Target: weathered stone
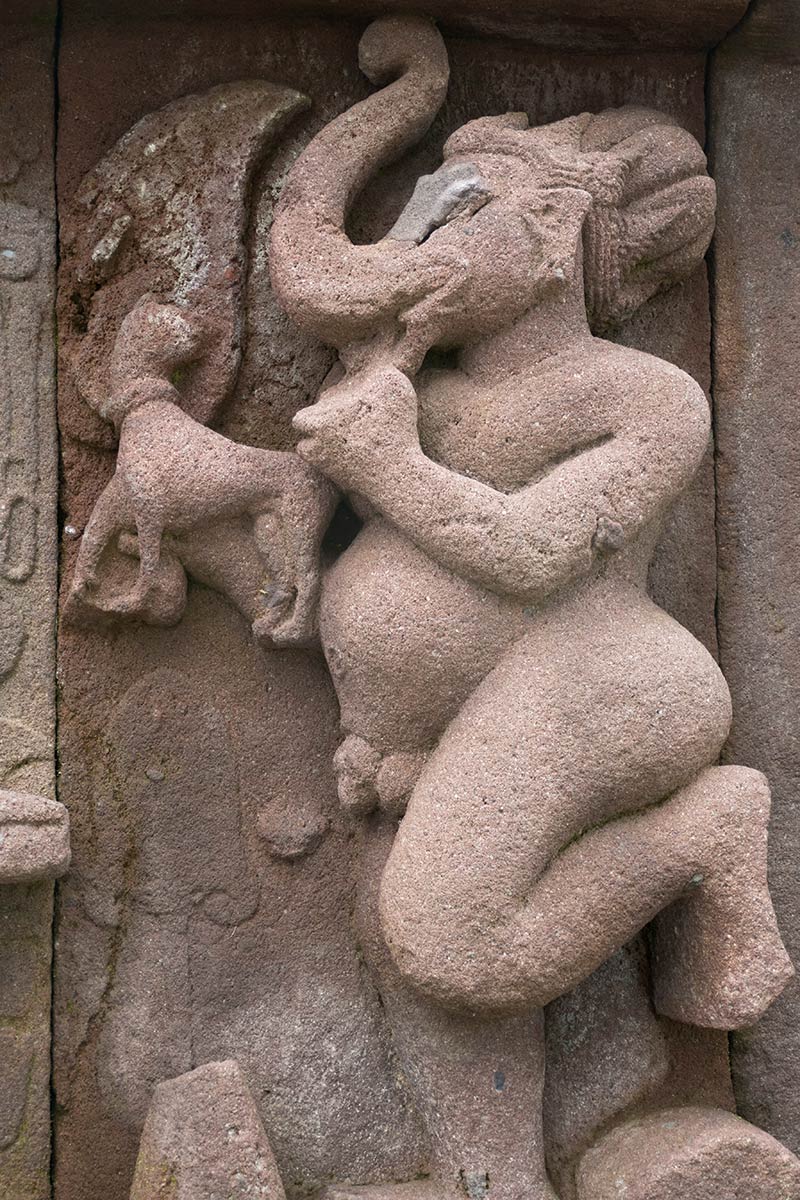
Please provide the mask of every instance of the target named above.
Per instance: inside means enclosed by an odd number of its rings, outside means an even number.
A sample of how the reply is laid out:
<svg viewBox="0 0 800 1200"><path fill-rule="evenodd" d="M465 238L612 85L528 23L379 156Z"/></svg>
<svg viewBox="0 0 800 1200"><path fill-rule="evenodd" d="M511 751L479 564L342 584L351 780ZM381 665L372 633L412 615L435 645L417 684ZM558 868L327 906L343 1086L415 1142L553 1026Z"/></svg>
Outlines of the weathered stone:
<svg viewBox="0 0 800 1200"><path fill-rule="evenodd" d="M55 234L52 180L53 124L50 50L52 34L46 21L27 27L23 24L4 28L4 43L1 50L4 82L0 120L0 211L0 344L4 366L0 383L0 454L2 458L2 490L0 494L0 740L0 786L45 794L52 792L54 777L54 616L56 567L55 501L57 488L57 457L54 402L54 348L52 334ZM13 754L3 755L8 741L14 744Z"/></svg>
<svg viewBox="0 0 800 1200"><path fill-rule="evenodd" d="M122 321L111 358L111 389L100 410L117 430L120 444L115 473L98 499L81 538L80 549L64 612L70 620L107 623L117 618L169 626L180 620L186 605L186 568L196 580L223 591L250 621L254 638L268 646L309 645L315 641L321 541L333 511L333 488L294 455L240 445L211 430L187 412L197 402L173 385L176 373L215 353L209 318L200 303L188 317L179 306L141 299ZM107 566L107 554L138 559L138 567L122 587ZM104 595L103 582L110 574L114 582ZM171 550L162 554L163 539L167 539Z"/></svg>
<svg viewBox="0 0 800 1200"><path fill-rule="evenodd" d="M726 755L768 772L773 793L770 878L778 919L791 956L800 962L800 829L796 715L800 693L800 595L795 528L800 517L800 408L800 360L796 341L800 311L800 226L797 201L800 170L800 44L796 5L776 2L756 3L742 29L715 55L710 80L713 152L720 202L715 252L715 406L718 443L719 623L721 660L734 698L734 722ZM741 1112L799 1153L800 1149L800 987L795 980L759 1024L736 1035L732 1047L735 1085Z"/></svg>
<svg viewBox="0 0 800 1200"><path fill-rule="evenodd" d="M325 840L335 800L331 763L337 734L335 700L318 654L265 654L254 645L238 613L219 594L191 582L185 614L173 631L127 623L115 632L63 626L62 793L69 800L81 854L63 892L58 967L56 1088L59 1097L57 1195L84 1199L127 1195L142 1124L154 1083L211 1059L235 1056L249 1073L286 1180L379 1176L392 1163L412 1175L423 1163L416 1117L406 1109L391 1065L376 998L362 987L356 950L345 918L350 905L346 833L340 823ZM236 79L255 46L259 49L246 73L314 88L335 74L333 48L353 35L329 29L297 58L295 35L265 23L262 37L234 23L197 29L204 51L187 53L186 26L66 28L62 51L64 135L60 165L66 207L78 181L144 113L187 93L203 93L223 75ZM223 418L222 431L239 441L288 449L286 406L296 407L295 388L309 398L329 355L309 344L287 350L276 367L269 322L253 322L253 306L248 303L246 339L250 369ZM66 521L80 533L112 465L103 451L66 435ZM102 75L119 35L134 39L99 86L98 104L86 103L83 38L100 39L91 53ZM283 170L279 156L259 183L257 229L247 232L252 262ZM245 534L232 547L227 529L218 540L229 579L234 560L241 560L245 582L252 577ZM64 373L64 427L80 433L87 411ZM83 330L68 319L60 330L67 357L78 347ZM143 718L161 693L171 712L164 725ZM153 1037L160 997L170 1009L169 1029ZM232 187L224 211L248 226ZM225 840L236 815L241 814L241 842ZM186 753L173 754L170 734L178 732ZM231 891L230 925L217 921ZM69 579L78 538L67 541ZM209 841L217 847L216 895ZM103 129L108 115L118 125L107 140ZM83 119L96 123L87 147ZM191 882L203 897L193 903Z"/></svg>
<svg viewBox="0 0 800 1200"><path fill-rule="evenodd" d="M587 1152L578 1170L578 1200L675 1200L679 1197L690 1197L694 1200L796 1200L800 1195L800 1162L774 1139L728 1112L681 1107L622 1125Z"/></svg>
<svg viewBox="0 0 800 1200"><path fill-rule="evenodd" d="M385 239L365 244L348 237L349 207L363 181L421 137L442 101L447 75L440 42L426 22L386 19L369 27L360 44L360 64L374 82L398 79L317 133L287 178L272 230L272 282L297 324L337 347L343 370L295 420L299 453L354 498L366 525L325 578L320 633L339 699L345 740L339 794L346 809L368 813L378 756L430 752L395 835L371 822L363 832L362 943L384 1000L396 1047L430 1135L434 1176L444 1190L549 1196L540 1117L544 1068L540 1008L573 987L657 914L654 1004L679 1021L724 1029L745 1024L765 1010L793 973L775 925L766 884L768 794L758 773L714 767L731 721L728 692L709 656L676 641L678 627L639 604L640 579L666 506L686 487L708 444L707 405L647 370L648 359L588 338L587 316L600 329L623 320L702 257L710 232L714 199L697 143L655 113L621 109L532 129L524 112L479 119L454 132L444 146L445 164L419 187ZM451 186L457 164L469 166L469 203ZM614 429L608 464L599 448ZM613 473L625 446L630 468Z"/></svg>
<svg viewBox="0 0 800 1200"><path fill-rule="evenodd" d="M387 11L427 15L441 23L447 32L460 32L487 37L508 37L530 40L538 44L589 50L646 48L650 50L695 49L714 45L744 15L747 0L706 0L679 8L665 0L657 0L635 7L621 0L561 0L560 4L549 0L393 0L377 5L366 0L273 0L272 9L281 15L293 17L304 25L312 14L355 17L365 21ZM219 0L139 0L136 12L143 16L178 16L186 20L196 17L219 17ZM261 0L226 0L225 15L230 18L256 19L264 15ZM102 11L107 15L126 18L131 15L125 0L107 0ZM71 0L70 11L95 17L97 12L92 0Z"/></svg>
<svg viewBox="0 0 800 1200"><path fill-rule="evenodd" d="M67 813L64 806L53 800L16 792L0 791L0 885L30 882L41 879L54 879L60 877L68 867L70 858L69 825Z"/></svg>
<svg viewBox="0 0 800 1200"><path fill-rule="evenodd" d="M637 942L621 950L575 990L551 1004L547 1013L547 1065L544 1095L545 1126L548 1131L548 1168L561 1196L570 1196L571 1172L575 1159L593 1140L597 1130L648 1097L665 1083L670 1070L670 1049L665 1022L658 1020L650 1001L650 984L644 947Z"/></svg>
<svg viewBox="0 0 800 1200"><path fill-rule="evenodd" d="M66 864L65 824L41 822L47 808L53 817L58 811L52 801L55 785L55 616L57 565L56 506L58 467L55 424L54 333L55 206L53 186L55 5L48 0L24 5L13 0L0 14L0 418L0 788L4 789L0 882L0 1195L19 1200L45 1200L50 1191L50 980L53 876ZM18 822L19 805L34 802L38 810L32 823ZM13 819L8 822L8 790L35 794L13 804ZM39 883L9 883L14 880L39 878Z"/></svg>
<svg viewBox="0 0 800 1200"><path fill-rule="evenodd" d="M34 1052L30 1034L18 1033L11 1028L0 1030L0 1060L2 1071L3 1090L0 1094L0 1150L7 1150L20 1138L28 1099L28 1088Z"/></svg>
<svg viewBox="0 0 800 1200"><path fill-rule="evenodd" d="M250 188L204 190L205 171L242 180L242 159L218 154L230 130L216 115L193 191L239 255L229 325L247 348L236 387L213 385L202 409L203 337L189 381L159 364L170 409L154 411L147 436L120 448L109 597L126 599L139 551L127 507L135 496L147 520L170 500L175 442L157 432L187 405L196 421L181 425L213 488L193 504L191 472L175 471L175 515L149 532L169 531L148 604L108 604L108 622L63 629L62 787L72 806L80 855L65 893L59 952L57 1194L65 1200L124 1197L145 1110L157 1081L212 1058L234 1056L244 1065L289 1190L304 1191L338 1179L337 1194L395 1194L391 1181L433 1170L433 1180L406 1186L427 1195L458 1184L474 1198L509 1186L545 1196L544 1149L564 1200L574 1197L576 1158L609 1126L649 1108L730 1103L724 1036L656 1016L641 940L586 980L585 975L671 898L702 882L684 903L717 917L698 926L699 987L656 987L670 1013L724 1026L763 1008L787 974L763 887L764 786L752 773L708 773L650 820L648 837L636 842L638 815L580 837L599 814L577 809L584 792L636 810L713 761L728 722L727 696L709 657L663 618L665 658L630 664L651 610L643 598L632 625L616 628L620 610L557 612L508 693L492 693L493 637L516 603L514 569L468 619L448 588L462 568L430 547L420 582L420 530L387 546L371 509L388 506L383 487L418 514L446 488L397 484L404 459L391 439L408 428L409 387L387 371L387 391L351 388L369 359L381 366L382 254L398 265L392 302L421 301L393 344L418 389L424 448L440 467L512 497L531 482L519 445L579 456L611 452L582 442L592 414L575 417L581 389L558 376L559 412L578 422L568 445L548 426L526 429L538 381L502 382L510 359L526 373L524 337L498 346L486 374L520 396L516 415L488 408L477 351L475 395L447 396L457 370L446 340L467 314L473 323L459 338L479 343L492 307L501 324L543 263L524 261L525 231L487 255L457 240L469 213L491 242L491 190L534 197L538 187L494 171L493 151L537 143L556 153L561 192L527 213L551 254L553 294L581 269L574 261L582 191L592 197L586 245L587 302L600 329L697 264L710 231L709 188L698 147L674 120L703 135L701 57L579 60L526 47L453 40L451 98L424 139L447 69L430 27L415 23L414 77L370 101L330 130L283 193L297 220L339 187L338 210L317 213L336 243L314 256L315 220L269 261L269 225L287 172L310 136L365 92L353 69L356 29L319 20L239 22L82 22L66 10L62 46L60 173L65 228L82 229L73 204L87 170L112 194L153 180L128 129L151 129L221 80L261 74L308 92L315 108L281 133ZM319 465L349 491L367 526L327 578L324 641L348 737L336 762L346 821L332 807L336 709L318 657L260 652L251 642L253 580L263 573L242 508L231 523L207 529L208 503L224 503L224 475L253 457L225 440L291 451L296 410L308 455L349 408L368 418ZM170 231L165 262L187 243L179 220L145 201L136 212L144 237L138 260L119 212L92 245L102 269L78 309L72 288L87 254L65 247L62 339L67 585L91 510L113 470L114 431L93 420L112 359L128 372L118 395L151 374L122 345L143 278L158 297L141 305L172 337L201 293L194 279L152 278L161 221ZM558 866L567 904L563 938L542 938L534 949L575 951L578 965L557 964L534 998L540 1002L580 983L551 1007L552 1079L541 1123L542 1014L505 1015L484 926L469 907L496 898L513 846L477 853L446 803L467 797L479 762L516 797L566 776L576 839ZM670 500L705 453L701 470L673 517L649 580L657 596L715 651L713 484L703 400L693 387L694 407L658 448ZM708 311L701 274L641 308L615 337L707 380ZM608 392L641 401L635 424L658 434L678 372L606 343ZM628 483L587 525L584 550L613 579L617 561L638 552L638 588L652 543L631 538L624 506ZM490 184L463 195L435 170L444 137L472 117L524 108L532 121L494 119L455 135ZM438 788L443 804L425 835L429 867L403 890L391 837L411 797L398 846L413 838L420 808ZM463 261L466 291L430 296L432 279L454 261L425 262L450 237ZM533 668L545 691L535 756L523 734ZM342 613L375 597L377 620L353 650ZM671 117L616 111L542 131L550 120L625 103L669 110ZM730 985L725 936L746 931L753 953ZM360 190L388 135L408 154ZM446 912L440 888L461 869L476 893ZM374 454L383 451L375 471L339 478L337 456ZM483 534L444 508L436 537L462 528L459 555ZM686 673L657 710L644 703L677 662ZM733 905L722 880L734 846L745 849ZM345 217L367 271L341 267ZM440 967L443 946L462 967L422 981L413 960ZM620 789L619 741L645 757ZM629 149L628 194L602 191ZM270 265L293 314L312 334L292 326L269 288ZM636 912L608 886L622 872L631 894L651 900ZM499 282L488 301L468 277L491 265ZM373 32L363 61L379 82L383 48ZM348 927L354 858L360 857L356 935ZM263 580L268 609L288 600L286 581ZM390 881L382 905L396 963L377 925L380 878ZM351 372L328 372L332 356L315 334L331 338ZM533 594L523 611L525 637L547 601ZM401 212L420 173L434 180L418 192L408 221ZM328 272L322 298L290 294ZM498 568L497 545L484 545L476 571ZM610 1021L604 989L619 988L621 1020ZM666 928L662 964L685 949ZM409 26L398 22L387 53L400 54ZM93 352L82 356L87 311L95 322ZM510 422L512 450L491 441L504 420ZM454 716L469 692L485 710ZM577 729L599 754L587 767ZM216 406L219 441L201 426ZM679 851L675 833L692 829L695 844ZM349 594L344 564L361 554ZM635 363L621 388L613 364ZM534 169L553 185L546 153ZM649 208L667 179L678 188ZM732 811L743 797L752 829ZM443 750L467 729L444 768ZM559 910L545 887L545 918ZM179 527L197 518L190 545ZM603 220L617 203L626 221ZM569 727L552 734L553 712ZM95 321L108 301L114 319Z"/></svg>
<svg viewBox="0 0 800 1200"><path fill-rule="evenodd" d="M230 1060L204 1065L187 1074L161 1083L156 1086L142 1136L130 1200L217 1200L285 1200L275 1161L255 1104L237 1062Z"/></svg>
<svg viewBox="0 0 800 1200"><path fill-rule="evenodd" d="M143 373L147 357L141 336L143 322L156 330L169 314L146 308L153 299L192 306L193 325L173 347L173 362L151 364L179 382L182 407L190 417L208 423L218 412L234 385L240 362L243 318L241 294L245 270L244 238L250 183L268 148L308 100L294 90L253 79L181 98L138 122L85 178L61 224L63 318L74 330L64 356L66 398L74 385L85 403L74 410L88 419L70 429L77 437L113 447L113 428L123 419L118 394ZM135 327L123 337L121 327L125 318ZM145 306L134 321L132 311L140 300Z"/></svg>

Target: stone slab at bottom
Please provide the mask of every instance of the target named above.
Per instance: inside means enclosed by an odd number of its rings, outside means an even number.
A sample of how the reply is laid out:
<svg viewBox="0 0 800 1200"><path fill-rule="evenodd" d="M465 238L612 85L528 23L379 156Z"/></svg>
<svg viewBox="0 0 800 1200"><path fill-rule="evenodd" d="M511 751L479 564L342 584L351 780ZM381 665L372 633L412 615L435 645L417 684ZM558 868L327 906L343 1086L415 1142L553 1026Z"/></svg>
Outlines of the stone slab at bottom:
<svg viewBox="0 0 800 1200"><path fill-rule="evenodd" d="M285 1200L275 1161L254 1101L236 1060L211 1063L156 1086L144 1128L131 1193L132 1200Z"/></svg>
<svg viewBox="0 0 800 1200"><path fill-rule="evenodd" d="M578 1200L800 1200L800 1161L772 1137L727 1111L713 1109L685 1108L660 1112L616 1128L584 1155L577 1172Z"/></svg>
<svg viewBox="0 0 800 1200"><path fill-rule="evenodd" d="M327 1187L320 1193L319 1200L440 1200L451 1195L455 1197L455 1188L451 1194L439 1183L431 1179L422 1179L398 1183L381 1183L362 1185L334 1184Z"/></svg>
<svg viewBox="0 0 800 1200"><path fill-rule="evenodd" d="M392 1182L363 1185L333 1184L326 1187L319 1195L318 1200L459 1200L463 1200L465 1193L454 1188L449 1189L440 1181L428 1178L401 1182Z"/></svg>

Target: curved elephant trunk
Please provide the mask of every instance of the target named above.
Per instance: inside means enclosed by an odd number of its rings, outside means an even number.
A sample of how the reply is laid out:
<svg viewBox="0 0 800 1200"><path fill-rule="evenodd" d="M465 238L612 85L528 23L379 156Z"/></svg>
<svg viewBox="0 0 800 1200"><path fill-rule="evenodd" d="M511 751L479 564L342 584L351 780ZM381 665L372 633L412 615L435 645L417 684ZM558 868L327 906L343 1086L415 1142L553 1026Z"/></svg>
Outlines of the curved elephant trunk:
<svg viewBox="0 0 800 1200"><path fill-rule="evenodd" d="M371 175L423 137L446 96L449 73L447 55L441 36L431 22L412 16L379 19L368 27L359 46L359 66L375 84L395 76L395 81L335 119L318 133L291 169L277 207L271 237L271 270L273 286L287 311L299 324L339 348L366 334L382 315L402 310L425 284L404 260L409 248L394 240L366 247L353 244L344 231L349 208Z"/></svg>

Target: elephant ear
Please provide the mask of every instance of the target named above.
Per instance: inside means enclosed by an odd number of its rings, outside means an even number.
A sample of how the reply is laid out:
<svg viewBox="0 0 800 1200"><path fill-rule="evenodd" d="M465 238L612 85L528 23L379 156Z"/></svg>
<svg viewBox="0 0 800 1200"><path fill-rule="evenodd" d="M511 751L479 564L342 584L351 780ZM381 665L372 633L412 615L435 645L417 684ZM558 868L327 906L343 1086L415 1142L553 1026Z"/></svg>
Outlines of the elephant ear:
<svg viewBox="0 0 800 1200"><path fill-rule="evenodd" d="M63 380L62 427L73 436L96 445L113 446L113 432L96 416L109 385L109 364L117 332L124 317L143 295L186 307L199 316L208 334L202 357L175 379L185 411L204 424L216 415L233 387L240 362L246 256L245 242L252 177L267 153L294 115L309 106L308 98L287 87L254 80L226 84L178 100L138 121L84 179L62 218L61 310L60 314Z"/></svg>

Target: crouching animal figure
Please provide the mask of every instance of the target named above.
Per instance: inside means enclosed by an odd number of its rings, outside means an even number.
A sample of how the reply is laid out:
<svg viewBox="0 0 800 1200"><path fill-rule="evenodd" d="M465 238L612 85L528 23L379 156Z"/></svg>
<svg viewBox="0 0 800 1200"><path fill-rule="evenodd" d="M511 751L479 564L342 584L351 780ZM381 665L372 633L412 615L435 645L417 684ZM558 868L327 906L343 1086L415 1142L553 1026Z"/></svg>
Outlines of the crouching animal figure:
<svg viewBox="0 0 800 1200"><path fill-rule="evenodd" d="M144 297L122 322L112 358L110 394L101 414L114 425L120 439L115 473L96 503L82 538L70 598L72 602L115 614L148 617L154 594L180 563L202 580L227 592L251 620L254 636L273 645L303 644L313 639L319 584L319 546L333 508L334 490L324 478L295 454L240 445L202 425L181 409L179 393L171 380L177 370L201 357L205 338L202 323L188 311ZM130 591L101 600L98 574L105 551L115 537L120 550L138 555L140 568ZM256 553L231 553L229 564L219 549L219 523L231 524L230 539L242 549L241 519L251 522L250 542ZM171 534L171 555L162 556L162 539ZM207 538L209 555L197 550ZM179 616L182 603L170 613L173 621Z"/></svg>

